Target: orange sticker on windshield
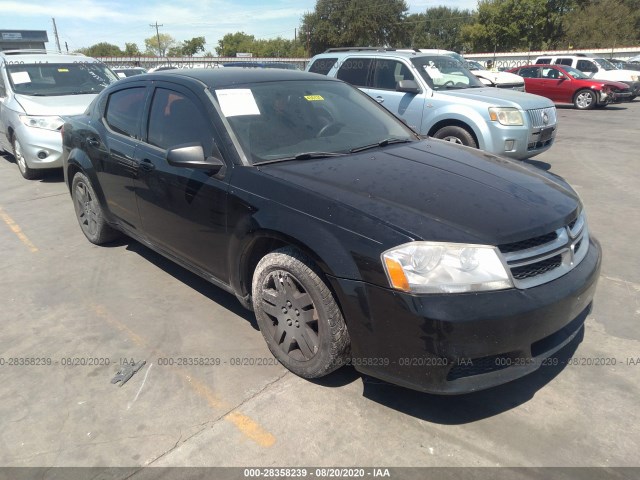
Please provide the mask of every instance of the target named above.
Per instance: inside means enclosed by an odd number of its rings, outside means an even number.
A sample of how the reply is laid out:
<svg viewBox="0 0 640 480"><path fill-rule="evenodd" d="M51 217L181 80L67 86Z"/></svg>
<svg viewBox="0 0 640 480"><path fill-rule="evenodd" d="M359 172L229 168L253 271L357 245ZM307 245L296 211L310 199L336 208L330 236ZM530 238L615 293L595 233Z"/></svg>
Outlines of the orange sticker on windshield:
<svg viewBox="0 0 640 480"><path fill-rule="evenodd" d="M322 96L318 95L309 95L303 97L308 101L323 101L324 99Z"/></svg>

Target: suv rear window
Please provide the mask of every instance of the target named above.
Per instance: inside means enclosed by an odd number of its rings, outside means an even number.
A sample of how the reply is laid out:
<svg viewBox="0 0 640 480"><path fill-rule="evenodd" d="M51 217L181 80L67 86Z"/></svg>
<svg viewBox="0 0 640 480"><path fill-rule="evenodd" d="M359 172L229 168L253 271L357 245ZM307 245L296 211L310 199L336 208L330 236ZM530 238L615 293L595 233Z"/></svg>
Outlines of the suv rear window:
<svg viewBox="0 0 640 480"><path fill-rule="evenodd" d="M312 73L322 74L323 75L327 75L332 68L338 60L338 58L319 58L311 64L308 71Z"/></svg>
<svg viewBox="0 0 640 480"><path fill-rule="evenodd" d="M366 87L371 64L373 59L371 58L351 58L344 61L337 73L337 78L358 87Z"/></svg>

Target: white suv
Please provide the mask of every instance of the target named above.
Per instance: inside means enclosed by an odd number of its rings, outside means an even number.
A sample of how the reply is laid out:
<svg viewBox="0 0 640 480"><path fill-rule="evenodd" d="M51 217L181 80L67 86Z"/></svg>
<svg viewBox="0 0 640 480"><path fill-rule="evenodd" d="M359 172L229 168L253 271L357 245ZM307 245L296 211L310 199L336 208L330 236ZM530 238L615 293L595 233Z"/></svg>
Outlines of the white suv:
<svg viewBox="0 0 640 480"><path fill-rule="evenodd" d="M95 59L81 55L51 53L44 50L18 50L0 52L0 149L13 153L21 174L26 180L35 178L41 169L62 167L62 142L60 130L64 122L60 116L82 114L100 91L118 79L107 67Z"/></svg>
<svg viewBox="0 0 640 480"><path fill-rule="evenodd" d="M618 69L606 59L585 54L576 54L574 55L547 55L537 57L535 64L554 64L571 66L597 80L607 80L625 83L629 86L632 93L631 101L640 94L640 85L639 76L640 72L629 70L622 70Z"/></svg>

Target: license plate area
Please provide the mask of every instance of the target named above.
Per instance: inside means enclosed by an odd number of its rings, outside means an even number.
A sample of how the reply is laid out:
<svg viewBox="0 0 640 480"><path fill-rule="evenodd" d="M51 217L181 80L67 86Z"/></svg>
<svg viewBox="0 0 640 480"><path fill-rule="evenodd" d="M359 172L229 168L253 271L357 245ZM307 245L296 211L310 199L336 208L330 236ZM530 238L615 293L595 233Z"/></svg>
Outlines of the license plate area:
<svg viewBox="0 0 640 480"><path fill-rule="evenodd" d="M543 143L551 139L554 129L554 127L550 127L542 129L541 129L539 133L538 141Z"/></svg>

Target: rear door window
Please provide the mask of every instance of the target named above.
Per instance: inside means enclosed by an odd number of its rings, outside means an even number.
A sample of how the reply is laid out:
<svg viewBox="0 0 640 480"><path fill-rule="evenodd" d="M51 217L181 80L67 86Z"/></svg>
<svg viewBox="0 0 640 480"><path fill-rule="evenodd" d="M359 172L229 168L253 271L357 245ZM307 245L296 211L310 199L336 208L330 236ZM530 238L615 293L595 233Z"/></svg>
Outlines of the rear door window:
<svg viewBox="0 0 640 480"><path fill-rule="evenodd" d="M573 62L573 59L569 58L558 58L555 63L556 64L571 66Z"/></svg>
<svg viewBox="0 0 640 480"><path fill-rule="evenodd" d="M349 58L344 61L340 67L337 74L337 78L358 87L367 87L370 70L373 59L371 58L366 58L359 57L355 58Z"/></svg>
<svg viewBox="0 0 640 480"><path fill-rule="evenodd" d="M116 91L109 96L105 114L105 121L112 131L134 138L140 138L140 121L144 107L146 87L135 87Z"/></svg>
<svg viewBox="0 0 640 480"><path fill-rule="evenodd" d="M551 58L539 58L536 62L536 64L551 64Z"/></svg>

